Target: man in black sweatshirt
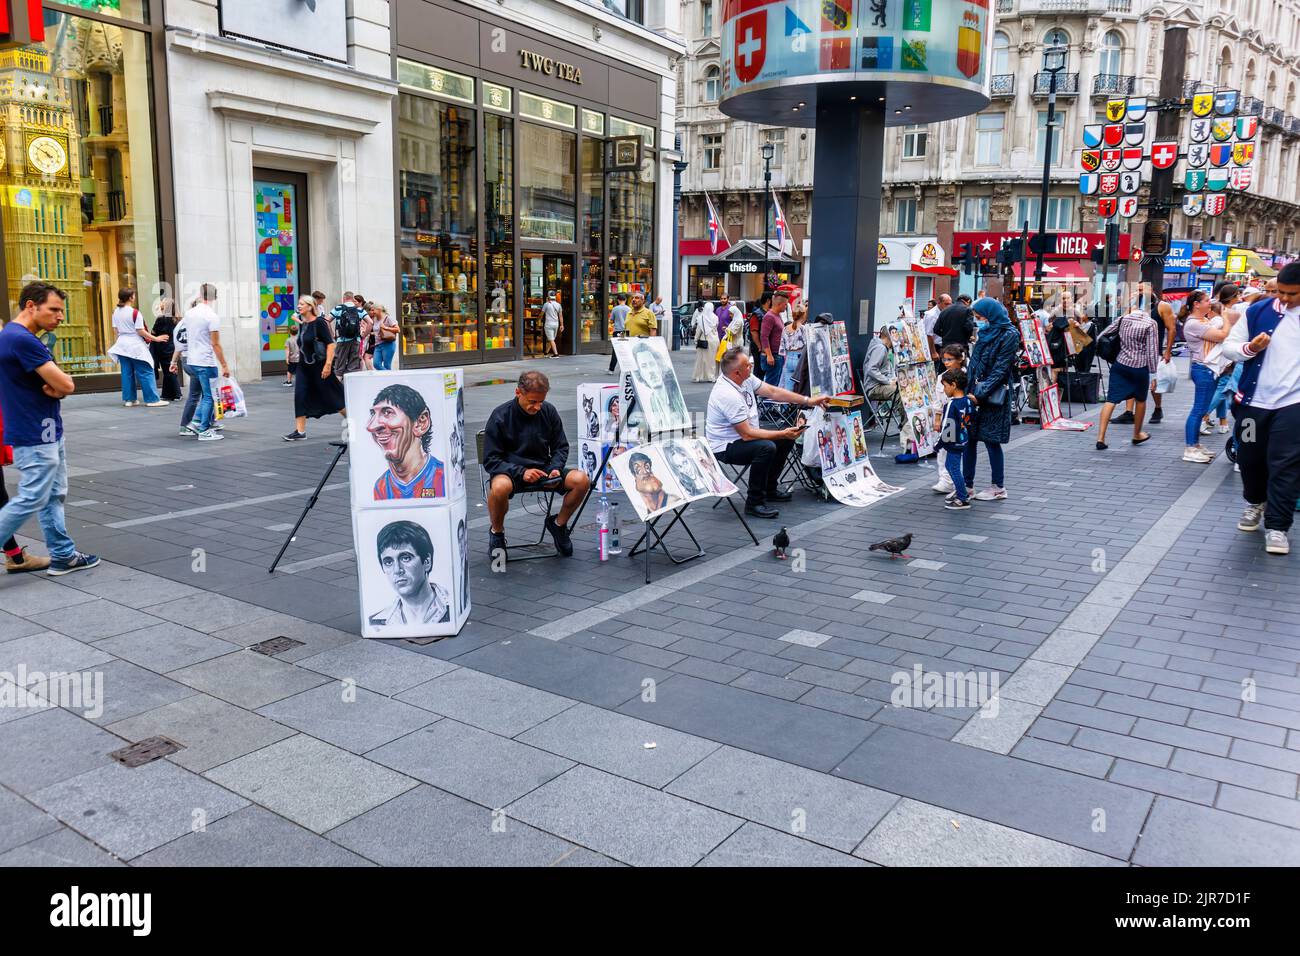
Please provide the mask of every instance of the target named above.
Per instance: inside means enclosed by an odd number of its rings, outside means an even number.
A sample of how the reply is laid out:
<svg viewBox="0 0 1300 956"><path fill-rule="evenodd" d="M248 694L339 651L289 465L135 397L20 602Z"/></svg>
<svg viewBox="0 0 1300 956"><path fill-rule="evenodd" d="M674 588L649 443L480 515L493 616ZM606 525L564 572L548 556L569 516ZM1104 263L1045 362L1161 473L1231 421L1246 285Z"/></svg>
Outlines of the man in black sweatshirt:
<svg viewBox="0 0 1300 956"><path fill-rule="evenodd" d="M957 301L943 309L936 320L932 333L941 339L939 350L950 344L958 344L963 346L969 355L971 347L971 340L975 331L975 324L972 312L970 296L963 294L958 297Z"/></svg>
<svg viewBox="0 0 1300 956"><path fill-rule="evenodd" d="M526 370L518 379L515 398L492 411L485 428L483 466L490 476L487 504L490 519L489 552L493 558L505 552L504 522L511 497L523 491L554 491L564 495L560 513L547 519L546 524L560 555L567 557L574 553L567 522L582 501L591 483L584 470L566 468L569 446L559 413L546 399L550 386L546 374Z"/></svg>

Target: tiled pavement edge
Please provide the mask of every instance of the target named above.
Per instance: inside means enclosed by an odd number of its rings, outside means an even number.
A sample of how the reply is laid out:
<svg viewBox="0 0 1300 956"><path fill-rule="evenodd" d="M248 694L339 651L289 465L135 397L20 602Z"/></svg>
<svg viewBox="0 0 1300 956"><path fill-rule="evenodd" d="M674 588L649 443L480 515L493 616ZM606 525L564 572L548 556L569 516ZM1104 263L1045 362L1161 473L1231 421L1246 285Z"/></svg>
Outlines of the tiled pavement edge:
<svg viewBox="0 0 1300 956"><path fill-rule="evenodd" d="M308 567L268 582L262 567L320 469L295 450L226 448L204 460L182 460L195 446L147 463L152 488L195 484L203 495L167 492L176 511L221 504L217 510L144 524L130 469L80 475L72 491L82 537L119 562L61 580L0 580L0 669L101 669L109 706L96 722L53 708L0 709L0 862L182 863L807 863L1296 863L1300 693L1292 563L1263 558L1256 538L1231 531L1238 494L1222 463L1199 470L1173 460L1180 393L1156 443L1103 456L1091 453L1091 436L1033 433L1008 451L1011 500L954 517L921 487L860 513L797 502L786 511L809 568L800 578L753 547L722 553L642 587L637 568L578 560L512 575L506 590L477 568L474 619L459 638L421 646L356 639L354 589L339 495L326 495L290 556ZM1002 676L1005 708L1017 694L1042 711L1022 739L994 751L953 741L989 722L970 709L889 707L890 676L914 667L986 671ZM1052 636L1099 604L1108 619L1088 618L1089 647L1063 683L1028 684L1040 661L1062 665ZM106 758L108 751L156 733L187 744L166 761L129 771ZM864 551L867 542L905 528L917 532L916 558L941 567L887 561ZM705 514L695 527L712 550L738 538L734 518ZM305 643L273 659L243 648L280 634ZM192 537L211 549L203 576L190 572ZM924 482L882 458L886 480ZM1099 546L1111 571L1099 581L1091 563ZM86 414L100 424L121 420L96 408Z"/></svg>

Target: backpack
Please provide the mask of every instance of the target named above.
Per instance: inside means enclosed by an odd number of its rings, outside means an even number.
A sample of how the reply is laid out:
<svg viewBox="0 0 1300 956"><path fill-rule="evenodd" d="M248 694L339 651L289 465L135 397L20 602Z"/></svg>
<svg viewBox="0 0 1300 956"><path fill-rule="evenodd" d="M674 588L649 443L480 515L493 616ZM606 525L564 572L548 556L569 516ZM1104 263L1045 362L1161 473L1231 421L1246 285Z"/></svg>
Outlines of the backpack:
<svg viewBox="0 0 1300 956"><path fill-rule="evenodd" d="M337 307L333 313L336 323L336 336L339 341L353 341L359 339L362 316L362 312L353 304L344 304Z"/></svg>
<svg viewBox="0 0 1300 956"><path fill-rule="evenodd" d="M1096 339L1096 350L1099 357L1108 363L1113 364L1118 360L1122 345L1119 333L1122 317L1105 329Z"/></svg>

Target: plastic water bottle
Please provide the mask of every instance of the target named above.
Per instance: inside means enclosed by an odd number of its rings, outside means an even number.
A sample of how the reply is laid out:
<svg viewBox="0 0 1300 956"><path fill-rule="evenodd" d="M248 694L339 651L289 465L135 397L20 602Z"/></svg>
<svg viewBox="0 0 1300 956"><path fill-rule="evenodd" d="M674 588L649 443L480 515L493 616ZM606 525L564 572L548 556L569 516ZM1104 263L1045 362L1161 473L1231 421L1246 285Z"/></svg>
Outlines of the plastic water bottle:
<svg viewBox="0 0 1300 956"><path fill-rule="evenodd" d="M609 559L609 540L610 518L609 504L606 496L602 494L597 511L598 535L598 550L599 560L603 562Z"/></svg>
<svg viewBox="0 0 1300 956"><path fill-rule="evenodd" d="M620 526L617 500L611 502L609 506L608 517L609 536L608 553L612 555L621 554L620 537Z"/></svg>

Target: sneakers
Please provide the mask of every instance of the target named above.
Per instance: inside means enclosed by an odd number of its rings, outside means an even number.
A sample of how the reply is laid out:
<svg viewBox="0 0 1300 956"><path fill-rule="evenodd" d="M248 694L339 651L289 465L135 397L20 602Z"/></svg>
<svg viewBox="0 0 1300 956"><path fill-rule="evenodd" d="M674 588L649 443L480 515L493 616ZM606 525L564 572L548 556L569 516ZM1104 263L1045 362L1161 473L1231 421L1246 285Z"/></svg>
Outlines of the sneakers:
<svg viewBox="0 0 1300 956"><path fill-rule="evenodd" d="M1134 417L1133 412L1125 411L1117 417L1111 419L1112 424L1130 424L1134 422Z"/></svg>
<svg viewBox="0 0 1300 956"><path fill-rule="evenodd" d="M145 403L145 407L155 408L156 407L165 407L169 405L169 401L160 399L160 400Z"/></svg>
<svg viewBox="0 0 1300 956"><path fill-rule="evenodd" d="M950 495L954 493L955 489L951 480L945 478L938 481L931 489L938 494Z"/></svg>
<svg viewBox="0 0 1300 956"><path fill-rule="evenodd" d="M60 576L77 571L95 567L101 562L97 555L90 555L75 551L71 558L63 559L52 558L46 572L47 576Z"/></svg>
<svg viewBox="0 0 1300 956"><path fill-rule="evenodd" d="M303 433L296 431L287 434L283 436L283 440L289 442L293 442L306 440L307 434Z"/></svg>
<svg viewBox="0 0 1300 956"><path fill-rule="evenodd" d="M1208 435L1213 434L1213 427L1208 420L1202 420L1200 427L1200 435Z"/></svg>
<svg viewBox="0 0 1300 956"><path fill-rule="evenodd" d="M283 387L290 387L290 388L294 386L294 382L290 381L285 381L281 383Z"/></svg>
<svg viewBox="0 0 1300 956"><path fill-rule="evenodd" d="M505 557L508 555L508 551L506 539L503 532L497 532L489 531L489 559L496 560L498 553Z"/></svg>
<svg viewBox="0 0 1300 956"><path fill-rule="evenodd" d="M1007 500L1008 496L1004 488L994 486L990 486L989 488L973 495L974 500L987 501Z"/></svg>
<svg viewBox="0 0 1300 956"><path fill-rule="evenodd" d="M969 501L954 497L946 499L944 507L949 510L969 510L972 506Z"/></svg>
<svg viewBox="0 0 1300 956"><path fill-rule="evenodd" d="M51 561L49 557L31 555L27 553L25 548L21 548L18 555L5 555L5 569L7 573L20 573L44 570L50 566Z"/></svg>
<svg viewBox="0 0 1300 956"><path fill-rule="evenodd" d="M1262 519L1265 506L1262 504L1248 504L1244 510L1237 526L1238 530L1245 532L1252 532L1259 529Z"/></svg>
<svg viewBox="0 0 1300 956"><path fill-rule="evenodd" d="M198 435L198 431L188 424L180 426L178 433L178 437L194 437Z"/></svg>
<svg viewBox="0 0 1300 956"><path fill-rule="evenodd" d="M1186 447L1182 457L1182 461L1205 464L1210 462L1214 459L1197 446Z"/></svg>
<svg viewBox="0 0 1300 956"><path fill-rule="evenodd" d="M134 401L124 401L123 406L128 408L133 407L141 403Z"/></svg>
<svg viewBox="0 0 1300 956"><path fill-rule="evenodd" d="M224 440L224 435L213 427L205 431L198 434L198 442L204 442L217 441Z"/></svg>
<svg viewBox="0 0 1300 956"><path fill-rule="evenodd" d="M1286 532L1278 530L1266 530L1265 535L1265 551L1270 554L1285 555L1289 553L1289 541Z"/></svg>
<svg viewBox="0 0 1300 956"><path fill-rule="evenodd" d="M1221 434L1226 434L1230 431L1231 427L1230 425L1225 423L1221 423L1218 427L1218 432Z"/></svg>
<svg viewBox="0 0 1300 956"><path fill-rule="evenodd" d="M569 530L566 525L559 525L553 516L547 518L545 524L546 529L551 535L557 551L564 557L572 556L574 551Z"/></svg>
<svg viewBox="0 0 1300 956"><path fill-rule="evenodd" d="M1149 418L1149 423L1154 424L1162 423L1163 418L1163 413L1162 408L1157 407Z"/></svg>

